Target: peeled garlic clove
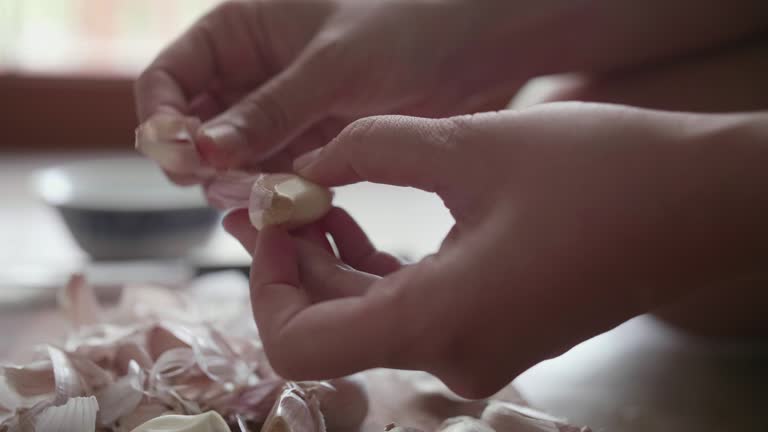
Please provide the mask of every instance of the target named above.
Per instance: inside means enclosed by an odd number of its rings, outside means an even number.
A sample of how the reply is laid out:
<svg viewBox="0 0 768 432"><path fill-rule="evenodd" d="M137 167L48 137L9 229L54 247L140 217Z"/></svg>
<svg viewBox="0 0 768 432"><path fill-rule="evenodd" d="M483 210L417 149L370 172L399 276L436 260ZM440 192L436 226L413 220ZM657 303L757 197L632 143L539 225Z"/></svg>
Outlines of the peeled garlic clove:
<svg viewBox="0 0 768 432"><path fill-rule="evenodd" d="M213 174L213 170L209 167L203 166L198 152L194 143L194 137L201 122L196 118L183 116L167 113L157 113L137 128L135 146L138 151L155 161L163 168L170 172L186 175L193 175L203 178L207 178Z"/></svg>
<svg viewBox="0 0 768 432"><path fill-rule="evenodd" d="M480 420L471 417L463 416L451 418L444 421L438 429L441 432L494 432L494 429L486 423ZM509 432L517 432L516 430L512 430Z"/></svg>
<svg viewBox="0 0 768 432"><path fill-rule="evenodd" d="M330 190L293 174L265 174L258 177L252 188L249 203L249 214L252 225L258 229L268 226L278 225L290 229L311 223L319 219L331 209L332 194Z"/></svg>
<svg viewBox="0 0 768 432"><path fill-rule="evenodd" d="M208 412L196 415L166 415L154 418L142 424L130 432L231 432L230 428L219 414L213 411Z"/></svg>

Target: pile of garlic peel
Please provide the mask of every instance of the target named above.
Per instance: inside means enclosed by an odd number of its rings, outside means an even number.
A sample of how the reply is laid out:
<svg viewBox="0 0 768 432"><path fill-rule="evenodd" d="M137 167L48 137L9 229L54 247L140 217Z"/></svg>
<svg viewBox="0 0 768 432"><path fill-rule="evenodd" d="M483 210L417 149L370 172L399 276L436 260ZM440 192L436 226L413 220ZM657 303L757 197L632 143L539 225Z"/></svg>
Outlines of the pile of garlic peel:
<svg viewBox="0 0 768 432"><path fill-rule="evenodd" d="M153 116L136 130L136 149L154 161L162 168L172 173L195 178L207 184L206 197L216 207L222 209L248 208L251 222L258 230L268 226L281 226L288 229L296 228L318 220L330 210L333 196L330 190L293 174L284 173L266 174L254 174L243 172L217 172L203 162L195 144L195 137L201 122L195 118L161 113Z"/></svg>
<svg viewBox="0 0 768 432"><path fill-rule="evenodd" d="M446 419L438 428L437 432L592 432L588 427L578 427L567 424L565 421L523 406L504 401L489 400L478 418L467 416L459 416ZM394 424L385 426L385 432L423 432L415 428L398 426Z"/></svg>
<svg viewBox="0 0 768 432"><path fill-rule="evenodd" d="M125 287L120 305L107 309L97 302L90 287L81 276L75 275L61 292L61 304L75 328L62 344L41 346L36 359L25 365L0 365L0 432L146 432L153 431L176 432L257 432L261 424L289 424L288 432L325 432L326 424L336 427L350 421L357 427L367 414L367 397L361 382L352 377L322 382L288 382L275 375L266 359L255 326L241 328L250 316L229 317L229 322L238 324L238 328L230 328L228 322L203 322L193 319L197 314L183 296L164 288L139 286ZM178 425L171 428L153 428L156 423ZM214 418L218 416L228 425L226 430Z"/></svg>

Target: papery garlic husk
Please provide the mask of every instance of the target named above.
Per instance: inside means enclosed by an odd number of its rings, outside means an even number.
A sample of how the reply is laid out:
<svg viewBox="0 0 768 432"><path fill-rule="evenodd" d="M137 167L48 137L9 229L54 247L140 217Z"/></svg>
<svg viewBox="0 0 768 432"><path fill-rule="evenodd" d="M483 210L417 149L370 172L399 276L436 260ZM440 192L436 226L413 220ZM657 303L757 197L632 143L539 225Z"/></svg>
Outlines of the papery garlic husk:
<svg viewBox="0 0 768 432"><path fill-rule="evenodd" d="M508 402L500 401L490 401L484 410L481 416L482 420L493 428L497 432L588 432L590 429L585 427L581 428L566 424L566 421L532 409Z"/></svg>
<svg viewBox="0 0 768 432"><path fill-rule="evenodd" d="M325 432L326 428L317 398L302 389L298 384L289 382L278 397L260 432Z"/></svg>
<svg viewBox="0 0 768 432"><path fill-rule="evenodd" d="M494 432L494 429L486 423L481 420L472 417L464 416L450 418L444 421L438 429L441 432ZM517 431L509 431L513 432Z"/></svg>
<svg viewBox="0 0 768 432"><path fill-rule="evenodd" d="M55 387L54 375L52 365L50 360L42 360L23 366L13 366L9 365L0 367L0 374L5 378L5 386L0 386L0 390L7 385L8 390L11 390L21 397L30 397L37 396L53 392ZM2 395L0 395L0 406L2 406Z"/></svg>
<svg viewBox="0 0 768 432"><path fill-rule="evenodd" d="M168 113L156 113L136 129L135 147L140 152L156 162L167 171L182 175L188 175L207 178L214 174L214 170L203 164L194 142L194 137L201 124L197 118Z"/></svg>
<svg viewBox="0 0 768 432"><path fill-rule="evenodd" d="M236 171L228 171L230 172L221 173L212 178L205 188L205 196L210 205L221 210L226 210L240 208L248 208L248 204L253 186L259 176L251 173Z"/></svg>
<svg viewBox="0 0 768 432"><path fill-rule="evenodd" d="M95 397L91 396L89 397L77 397L68 399L66 403L60 406L52 406L45 409L35 420L35 432L95 432L97 414L99 407Z"/></svg>
<svg viewBox="0 0 768 432"><path fill-rule="evenodd" d="M222 417L214 411L209 411L204 413L196 415L166 415L154 418L140 425L130 432L232 432Z"/></svg>
<svg viewBox="0 0 768 432"><path fill-rule="evenodd" d="M118 419L135 411L141 402L144 396L143 392L145 379L145 374L140 365L136 361L130 360L127 374L101 389L96 395L100 408L98 417L99 425L106 426L113 424Z"/></svg>
<svg viewBox="0 0 768 432"><path fill-rule="evenodd" d="M279 226L289 229L308 224L321 218L331 209L333 195L330 190L293 174L265 174L258 177L252 188L249 203L249 215L252 225L258 229L262 229L266 226Z"/></svg>

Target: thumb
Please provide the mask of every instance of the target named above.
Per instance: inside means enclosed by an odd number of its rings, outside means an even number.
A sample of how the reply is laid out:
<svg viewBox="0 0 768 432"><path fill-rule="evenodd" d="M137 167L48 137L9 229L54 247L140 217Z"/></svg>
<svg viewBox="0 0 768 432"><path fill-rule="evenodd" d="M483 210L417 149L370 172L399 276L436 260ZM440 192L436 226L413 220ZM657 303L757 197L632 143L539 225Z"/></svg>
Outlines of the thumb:
<svg viewBox="0 0 768 432"><path fill-rule="evenodd" d="M456 175L459 166L461 146L456 138L462 127L459 118L433 119L399 116L376 116L357 120L348 126L326 146L303 155L294 161L294 169L304 177L327 186L336 186L366 181L402 186L411 186L431 192L437 192L449 186L443 183Z"/></svg>
<svg viewBox="0 0 768 432"><path fill-rule="evenodd" d="M200 153L207 162L219 169L235 168L246 162L253 163L262 161L280 150L288 142L325 115L332 99L332 90L328 83L318 81L316 77L325 75L310 71L306 61L292 65L203 126L197 136L197 143Z"/></svg>

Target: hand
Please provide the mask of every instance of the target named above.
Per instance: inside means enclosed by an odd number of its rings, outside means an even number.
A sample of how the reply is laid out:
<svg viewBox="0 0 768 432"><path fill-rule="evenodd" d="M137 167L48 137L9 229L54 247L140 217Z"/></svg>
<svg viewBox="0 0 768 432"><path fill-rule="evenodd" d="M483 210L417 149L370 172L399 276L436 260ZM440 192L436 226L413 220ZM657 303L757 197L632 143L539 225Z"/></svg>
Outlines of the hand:
<svg viewBox="0 0 768 432"><path fill-rule="evenodd" d="M397 113L436 117L502 108L523 80L501 75L492 61L503 40L490 47L492 28L501 24L490 4L480 9L471 1L392 1L362 2L355 0L254 0L226 2L208 14L160 54L136 82L135 90L140 122L156 113L165 112L199 117L205 122L196 140L204 159L219 169L253 167L274 171L289 169L293 157L326 143L353 119L378 113ZM180 182L194 180L175 177Z"/></svg>
<svg viewBox="0 0 768 432"><path fill-rule="evenodd" d="M338 210L310 229L315 244L322 244L322 232L329 232L338 246L340 262L322 247L313 245L305 232L294 237L274 227L256 233L238 213L227 219L226 226L254 253L251 277L253 310L269 357L276 371L291 379L314 379L334 377L373 367L419 369L434 373L462 397L487 397L526 369L624 321L706 285L735 278L761 268L768 231L768 205L758 197L766 190L764 145L765 127L751 115L713 116L647 111L616 106L569 103L547 105L527 110L432 120L404 117L373 117L354 122L326 147L297 159L294 167L307 178L329 186L368 181L415 187L439 194L457 221L437 253L404 268L373 248L353 221Z"/></svg>

